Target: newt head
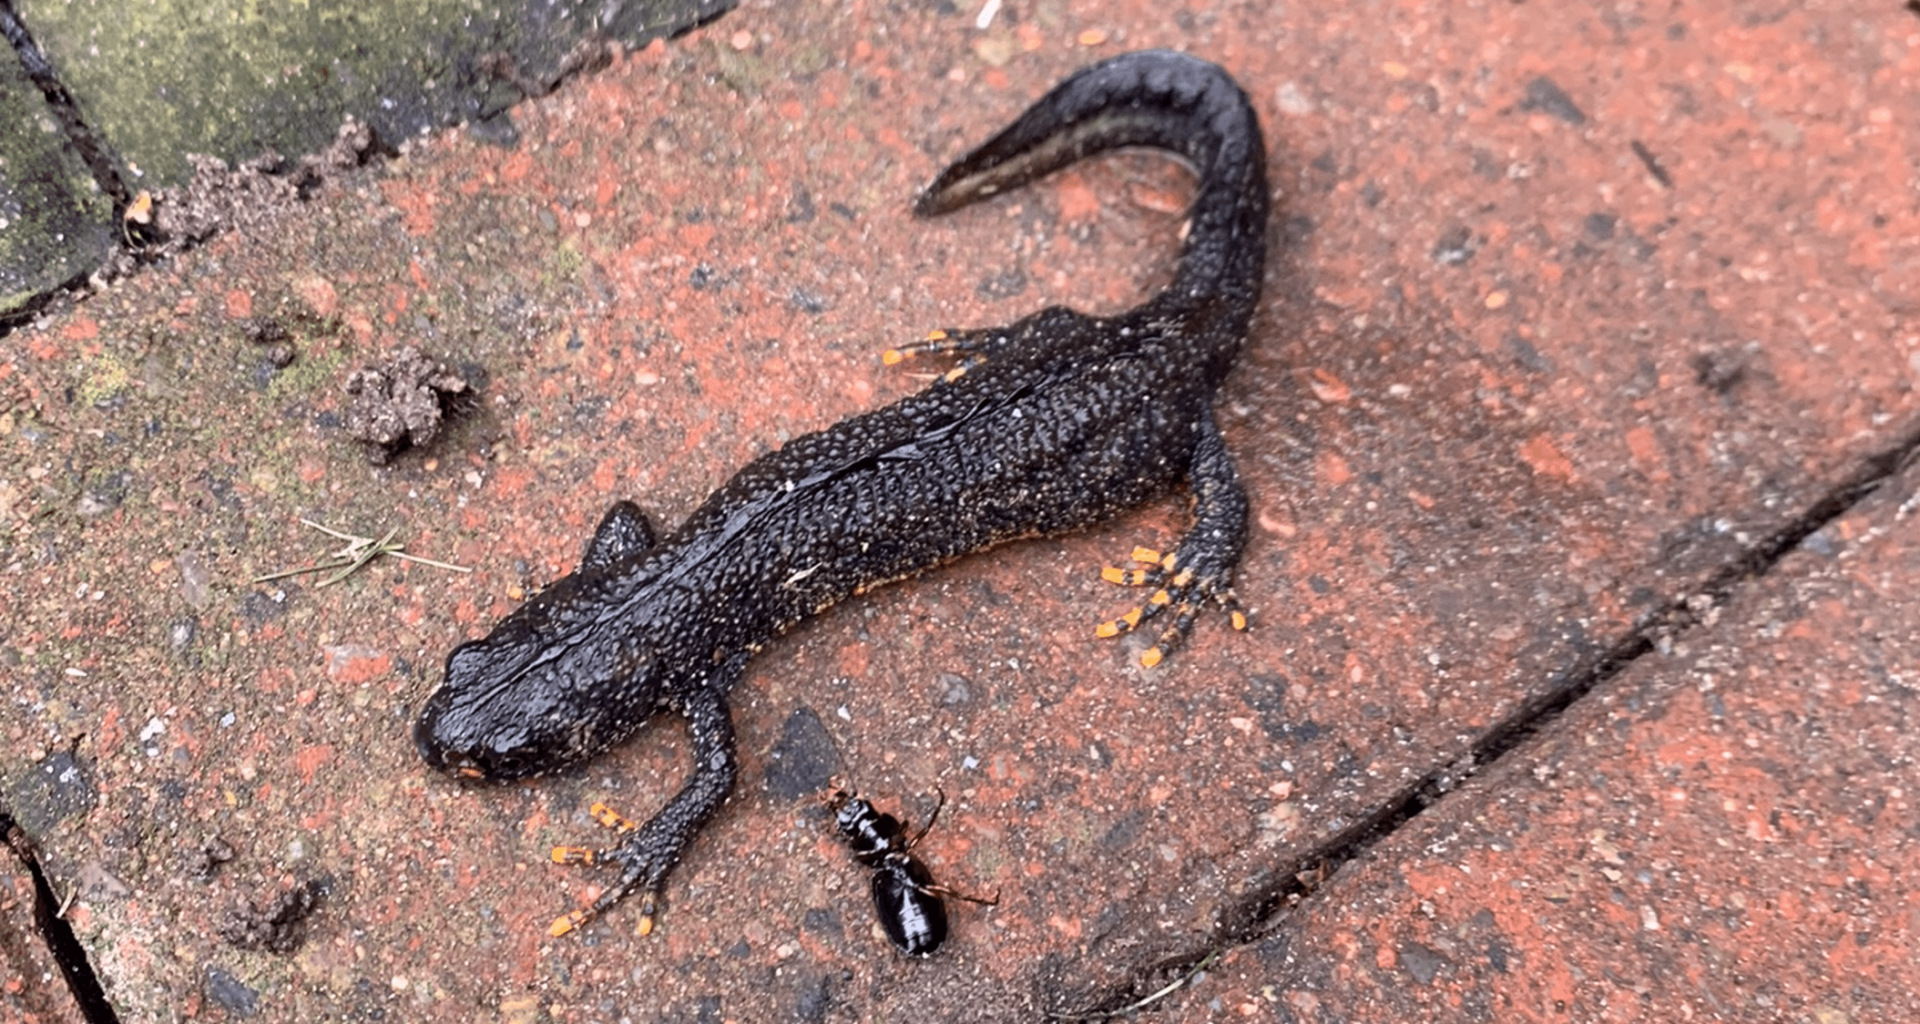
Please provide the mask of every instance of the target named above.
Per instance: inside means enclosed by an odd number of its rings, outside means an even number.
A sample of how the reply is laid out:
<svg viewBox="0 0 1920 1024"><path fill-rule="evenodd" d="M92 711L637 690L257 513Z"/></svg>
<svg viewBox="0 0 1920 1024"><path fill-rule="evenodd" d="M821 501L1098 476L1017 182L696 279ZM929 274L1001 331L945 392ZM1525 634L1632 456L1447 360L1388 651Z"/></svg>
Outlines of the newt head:
<svg viewBox="0 0 1920 1024"><path fill-rule="evenodd" d="M661 669L651 651L606 635L611 631L580 626L564 632L542 628L556 620L543 605L556 595L551 590L503 620L490 636L458 645L447 658L444 682L425 702L412 732L420 756L433 768L464 779L513 780L548 773L587 760L624 738L651 715L661 688Z"/></svg>

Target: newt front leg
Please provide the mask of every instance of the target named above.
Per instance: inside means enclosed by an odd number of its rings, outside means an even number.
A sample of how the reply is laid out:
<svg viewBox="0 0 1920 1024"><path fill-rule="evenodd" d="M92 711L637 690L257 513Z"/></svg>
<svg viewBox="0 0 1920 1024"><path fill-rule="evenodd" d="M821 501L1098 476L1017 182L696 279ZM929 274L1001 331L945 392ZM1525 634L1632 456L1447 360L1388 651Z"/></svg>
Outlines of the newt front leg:
<svg viewBox="0 0 1920 1024"><path fill-rule="evenodd" d="M594 813L602 822L630 836L613 848L596 850L574 847L555 847L551 856L556 863L612 863L621 866L620 876L587 907L558 917L549 928L550 935L560 936L578 928L636 892L641 894L639 934L649 935L660 906L660 895L665 881L694 835L718 810L735 784L738 766L732 722L724 693L732 680L716 686L717 681L688 693L679 709L689 724L695 755L693 774L677 795L653 818L639 828L598 803ZM729 665L735 678L744 664L744 657L736 657Z"/></svg>

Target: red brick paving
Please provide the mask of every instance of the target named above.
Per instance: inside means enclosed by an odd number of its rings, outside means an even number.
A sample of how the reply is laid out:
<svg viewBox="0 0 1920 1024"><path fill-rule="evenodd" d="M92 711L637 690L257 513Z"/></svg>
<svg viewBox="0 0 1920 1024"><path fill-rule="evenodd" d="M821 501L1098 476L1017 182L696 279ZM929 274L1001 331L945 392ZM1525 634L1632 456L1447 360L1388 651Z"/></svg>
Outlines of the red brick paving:
<svg viewBox="0 0 1920 1024"><path fill-rule="evenodd" d="M1915 117L1920 21L1890 8L1423 6L1008 4L982 33L975 12L855 4L753 6L518 111L526 141L510 152L449 134L326 194L271 237L227 237L7 343L9 583L0 593L15 684L7 742L35 758L71 743L95 763L101 802L47 839L63 879L97 866L126 888L83 891L72 913L128 1020L223 1014L211 970L250 988L270 1020L403 1013L410 1019L1015 1019L1080 1006L1160 957L1193 950L1260 871L1304 854L1742 552L1896 438L1914 413ZM637 939L630 909L558 942L543 925L594 891L592 872L545 864L547 846L596 840L595 799L644 816L677 784L687 756L676 728L654 729L579 774L477 791L425 776L405 733L446 652L570 566L607 501L629 495L670 523L757 452L918 386L874 355L930 327L1004 322L1055 300L1106 311L1134 304L1167 276L1183 180L1158 160L1123 156L932 224L904 215L912 190L1070 69L1125 48L1189 48L1233 69L1263 113L1279 201L1267 302L1221 410L1257 519L1239 591L1256 612L1249 635L1203 621L1191 647L1152 673L1090 630L1130 598L1097 581L1098 566L1179 529L1178 499L1078 538L1006 548L842 607L762 655L735 696L746 781L676 874L659 932ZM956 906L954 941L932 962L904 963L874 934L862 876L811 799L781 800L764 784L784 723L811 708L869 797L916 811L937 783L951 801L924 854L945 882L1002 896L994 911ZM372 471L331 426L348 369L404 342L480 370L478 407L436 450ZM475 567L470 577L385 562L335 588L245 582L330 551L296 517L377 533L395 525L410 551ZM298 954L241 951L214 936L221 914L315 875L334 883ZM1289 972L1347 955L1308 938L1365 902L1316 895L1291 954L1209 994L1278 1015L1259 989L1315 993ZM269 379L230 316L241 310L299 324L300 362ZM213 834L239 853L207 883L181 866ZM1746 852L1685 838L1688 879ZM1515 929L1508 964L1550 960L1549 936ZM1528 765L1512 767L1508 801L1546 800ZM1590 831L1554 847L1590 859ZM1366 959L1390 979L1402 947Z"/></svg>
<svg viewBox="0 0 1920 1024"><path fill-rule="evenodd" d="M0 1019L21 1024L79 1024L85 1020L62 979L61 971L49 948L37 936L38 928L35 916L35 887L30 874L9 856L0 866Z"/></svg>
<svg viewBox="0 0 1920 1024"><path fill-rule="evenodd" d="M1919 538L1912 517L1920 476L1911 470L1815 537L1714 615L1714 623L1673 638L1666 651L1643 658L1532 742L1356 863L1311 899L1275 940L1237 951L1169 1019L1278 1019L1294 1021L1852 1021L1920 1020L1920 898L1910 881L1920 869L1920 815L1911 768L1920 754L1914 667L1920 665Z"/></svg>

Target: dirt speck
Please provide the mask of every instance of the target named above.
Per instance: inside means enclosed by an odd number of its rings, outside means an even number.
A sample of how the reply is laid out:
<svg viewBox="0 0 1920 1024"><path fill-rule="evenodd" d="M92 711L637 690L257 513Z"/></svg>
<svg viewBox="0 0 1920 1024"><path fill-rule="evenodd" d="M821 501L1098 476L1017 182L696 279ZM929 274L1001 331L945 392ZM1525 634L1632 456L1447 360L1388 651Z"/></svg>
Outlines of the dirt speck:
<svg viewBox="0 0 1920 1024"><path fill-rule="evenodd" d="M222 865L234 859L237 853L232 846L218 835L208 837L201 845L188 853L185 858L188 874L201 882L210 880Z"/></svg>
<svg viewBox="0 0 1920 1024"><path fill-rule="evenodd" d="M254 317L246 326L243 333L249 343L262 347L265 360L275 368L282 369L290 365L295 357L295 351L292 346L293 334L278 317Z"/></svg>
<svg viewBox="0 0 1920 1024"><path fill-rule="evenodd" d="M466 380L409 345L394 352L380 363L355 372L345 384L350 400L344 424L351 437L367 445L369 462L382 466L408 447L427 445L437 435L446 414L448 399L471 390Z"/></svg>
<svg viewBox="0 0 1920 1024"><path fill-rule="evenodd" d="M325 890L324 883L311 879L287 889L263 906L250 900L244 909L234 911L219 927L219 935L232 945L249 950L263 949L282 954L296 951L305 939L305 921L316 909Z"/></svg>

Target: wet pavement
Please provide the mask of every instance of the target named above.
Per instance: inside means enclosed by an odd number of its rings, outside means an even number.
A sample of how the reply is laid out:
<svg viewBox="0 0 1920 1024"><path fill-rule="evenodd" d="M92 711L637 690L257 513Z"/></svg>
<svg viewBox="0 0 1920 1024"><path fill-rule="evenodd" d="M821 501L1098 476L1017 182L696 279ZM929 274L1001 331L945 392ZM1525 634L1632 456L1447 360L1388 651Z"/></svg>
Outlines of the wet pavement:
<svg viewBox="0 0 1920 1024"><path fill-rule="evenodd" d="M1920 655L1908 579L1920 568L1913 518L1920 477L1911 466L1685 633L1673 635L1495 767L1451 795L1443 808L1404 827L1299 907L1277 934L1223 958L1210 993L1203 986L1171 1020L1232 1019L1226 1009L1307 1020L1741 1020L1884 1021L1920 1019L1914 952L1915 897L1904 875L1920 853L1920 819L1910 769L1919 754L1912 683Z"/></svg>
<svg viewBox="0 0 1920 1024"><path fill-rule="evenodd" d="M178 242L198 241L151 217L211 163L273 167L324 148L345 122L371 129L383 148L424 132L464 122L469 132L508 144L518 136L509 108L526 96L544 95L569 76L601 66L610 50L676 34L730 10L730 0L364 0L344 8L295 0L154 0L132 5L100 0L14 0L0 7L0 326L11 326L69 290L122 276L133 262L123 244L138 243L148 260L164 235ZM290 192L300 175L282 173Z"/></svg>
<svg viewBox="0 0 1920 1024"><path fill-rule="evenodd" d="M1329 11L1251 4L1009 4L996 10L756 4L516 108L517 148L441 133L0 341L1 499L7 792L123 1020L1026 1020L1121 1007L1208 966L1151 1008L1170 1019L1892 1020L1915 1016L1912 765L1913 491L1920 266L1920 19L1894 5L1586 9L1403 3ZM595 801L643 818L677 787L690 755L678 724L662 722L581 771L522 785L472 789L426 774L406 733L448 650L566 571L609 501L628 496L672 524L753 455L924 383L877 353L934 327L1004 323L1055 301L1106 313L1137 304L1169 276L1187 179L1153 156L1108 158L935 222L906 214L914 190L1074 67L1147 45L1186 48L1232 69L1263 117L1277 204L1265 301L1218 413L1252 499L1254 527L1237 587L1253 629L1202 619L1191 644L1153 671L1136 665L1147 638L1097 641L1092 627L1133 602L1098 570L1182 529L1179 496L1079 536L1007 546L844 605L765 650L734 694L743 782L673 876L657 931L640 938L631 906L558 940L545 927L605 880L546 860L549 847L600 842ZM940 789L948 803L919 852L942 882L1000 905L953 904L954 936L934 959L906 961L877 933L866 884L817 798L837 772L886 809L924 819ZM375 468L344 434L349 373L411 344L474 385L433 446ZM346 577L255 578L326 561L346 544L303 519L472 571L379 557Z"/></svg>

